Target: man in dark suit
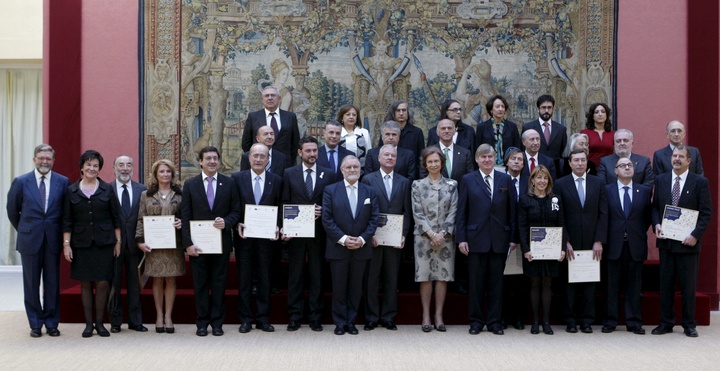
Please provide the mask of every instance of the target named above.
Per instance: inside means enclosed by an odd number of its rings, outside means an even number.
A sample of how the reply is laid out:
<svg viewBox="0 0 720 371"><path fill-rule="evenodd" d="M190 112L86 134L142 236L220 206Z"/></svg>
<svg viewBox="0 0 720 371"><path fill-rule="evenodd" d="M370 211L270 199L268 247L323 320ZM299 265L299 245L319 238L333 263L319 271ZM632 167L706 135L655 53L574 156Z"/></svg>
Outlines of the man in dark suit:
<svg viewBox="0 0 720 371"><path fill-rule="evenodd" d="M634 170L633 183L643 184L652 187L655 176L649 158L638 154L632 153L633 143L633 134L630 130L624 129L618 129L614 135L614 154L602 157L600 163L598 170L598 176L608 184L614 184L618 181L613 169L619 158L624 157L630 158L633 163Z"/></svg>
<svg viewBox="0 0 720 371"><path fill-rule="evenodd" d="M475 159L481 171L465 174L460 183L457 215L456 238L460 252L468 257L469 289L469 306L470 334L477 336L485 324L496 335L504 335L502 324L503 274L509 249L514 249L517 238L516 228L517 198L510 176L494 170L496 156L494 148L488 144L482 144L477 148ZM487 314L483 315L487 293Z"/></svg>
<svg viewBox="0 0 720 371"><path fill-rule="evenodd" d="M116 179L110 183L111 188L118 199L120 207L121 241L120 255L115 259L115 269L113 281L113 295L110 299L109 314L111 325L110 331L114 333L120 332L123 319L123 307L121 301L121 294L123 271L125 274L125 281L127 296L128 320L128 328L140 332L148 332L147 328L143 326L139 278L136 270L144 254L137 247L135 240L135 233L137 224L140 198L142 191L147 190L146 186L131 180L133 172L133 159L125 155L120 155L115 160L113 166Z"/></svg>
<svg viewBox="0 0 720 371"><path fill-rule="evenodd" d="M586 174L587 166L587 154L581 149L576 149L571 152L568 158L573 173L560 179L555 183L555 188L563 200L565 225L568 236L566 254L569 260L574 260L574 250L592 250L594 259L600 261L602 257L602 246L607 240L607 229L608 215L606 190L604 182L596 176ZM564 315L567 326L566 331L570 333L576 333L578 321L583 333L593 333L591 326L595 319L595 282L585 282L581 283L566 283L566 306ZM583 299L579 304L579 312L577 309L576 292L582 293Z"/></svg>
<svg viewBox="0 0 720 371"><path fill-rule="evenodd" d="M529 129L524 131L521 136L523 144L525 148L526 165L522 170L522 175L526 180L529 180L530 175L536 166L543 165L548 168L548 169L554 181L557 176L555 161L551 158L539 152L541 144L541 139L539 133L533 129Z"/></svg>
<svg viewBox="0 0 720 371"><path fill-rule="evenodd" d="M44 325L49 336L54 337L61 335L58 329L60 291L59 264L62 247L62 226L64 195L69 182L66 177L52 171L55 158L54 149L45 143L35 147L33 161L36 169L14 179L8 193L6 206L8 218L17 232L16 241L16 249L20 253L23 273L24 302L32 337L41 337ZM40 295L41 276L43 300L41 304Z"/></svg>
<svg viewBox="0 0 720 371"><path fill-rule="evenodd" d="M182 242L186 252L190 257L190 264L195 294L197 336L208 336L207 326L211 325L213 336L220 336L224 334L222 327L225 316L225 293L230 253L233 247L232 230L240 218L240 200L237 188L232 178L219 173L220 153L215 147L209 146L199 150L198 159L202 170L201 174L187 180L183 186L181 211L182 217ZM203 221L214 220L213 226L222 232L222 252L218 254L203 254L202 248L193 242L190 226L192 221Z"/></svg>
<svg viewBox="0 0 720 371"><path fill-rule="evenodd" d="M244 235L244 229L245 225L241 222L238 226L234 241L239 292L239 301L238 308L241 325L239 329L239 333L246 333L252 330L252 322L256 321L256 328L266 332L273 332L274 328L269 322L271 283L271 253L272 241L277 240L277 236L272 240L260 238L249 238ZM236 186L240 197L240 220L246 221L244 213L246 205L280 206L280 199L282 183L282 178L266 170L270 150L263 144L257 143L252 145L249 154L249 158L251 162L251 169L231 174ZM253 278L257 281L256 302L257 314L253 315L252 307L253 285ZM281 210L278 210L278 226L280 223ZM275 226L278 235L279 227Z"/></svg>
<svg viewBox="0 0 720 371"><path fill-rule="evenodd" d="M286 169L283 179L282 204L291 204L315 205L315 238L293 238L283 237L283 241L289 241L288 270L288 312L290 321L287 327L287 331L295 331L300 328L305 306L305 262L307 256L308 298L310 328L314 331L323 331L321 322L324 305L322 287L325 231L322 227L320 218L322 211L322 197L325 187L335 182L335 174L329 169L321 167L316 164L318 156L318 141L314 137L306 136L301 139L298 154L301 158L302 164Z"/></svg>
<svg viewBox="0 0 720 371"><path fill-rule="evenodd" d="M413 180L418 179L418 173L417 164L418 156L409 150L402 148L398 145L401 133L401 129L397 122L393 121L387 121L381 126L382 140L383 145L391 145L397 148L397 161L394 170L397 173L407 178L412 183ZM368 174L380 170L380 164L378 160L379 156L379 147L369 150L365 161L364 174Z"/></svg>
<svg viewBox="0 0 720 371"><path fill-rule="evenodd" d="M651 187L631 182L634 173L632 161L628 158L619 158L614 171L618 179L618 183L605 185L608 201L608 236L605 251L605 256L607 263L607 315L602 328L602 333L609 333L614 331L619 321L619 307L621 286L624 290L625 296L625 320L628 331L641 335L646 333L642 326L641 298L642 268L647 257L647 231L650 226L651 202Z"/></svg>
<svg viewBox="0 0 720 371"><path fill-rule="evenodd" d="M268 126L262 126L257 130L256 142L261 143L267 146L269 150L269 155L266 167L266 170L281 177L287 167L288 162L285 155L281 151L273 150L273 146L275 141L274 132L272 128ZM249 170L251 167L249 157L249 151L242 154L241 163L241 170Z"/></svg>
<svg viewBox="0 0 720 371"><path fill-rule="evenodd" d="M467 149L452 142L455 134L455 125L450 119L442 119L436 126L439 137L439 141L436 145L446 157L446 165L442 170L442 176L458 181L458 185L464 175L475 170L475 165L472 153ZM427 170L421 166L419 180L427 176ZM457 268L456 270L456 280L457 278ZM450 174L447 173L450 168Z"/></svg>
<svg viewBox="0 0 720 371"><path fill-rule="evenodd" d="M362 178L362 183L370 186L377 197L380 213L403 215L402 245L398 246L390 246L378 245L377 241L373 236L372 243L372 256L368 269L365 314L366 323L364 329L369 331L375 329L379 324L389 330L397 330L394 320L397 313L397 295L398 273L402 256L401 252L405 245L406 237L410 232L410 219L412 215L412 208L410 194L410 181L406 178L393 171L396 161L396 147L387 144L380 148L380 170L366 175ZM383 290L383 296L381 304L378 295L381 286Z"/></svg>
<svg viewBox="0 0 720 371"><path fill-rule="evenodd" d="M672 165L671 160L673 149L678 145L683 143L685 136L685 129L684 124L677 120L673 120L667 124L666 129L667 136L669 140L669 145L655 151L653 158L653 171L656 176L660 174L668 172L672 170ZM689 146L685 146L689 152L691 161L689 167L690 171L699 175L704 175L700 153L696 147Z"/></svg>
<svg viewBox="0 0 720 371"><path fill-rule="evenodd" d="M529 282L527 277L522 274L515 275L505 275L503 283L503 314L504 328L508 323L512 323L514 328L520 330L524 329L524 324L525 308L529 308ZM528 194L528 188L529 178L522 177L522 170L525 165L524 161L525 155L523 151L517 147L508 147L504 156L507 173L510 177L516 192L516 199L519 203L521 196Z"/></svg>
<svg viewBox="0 0 720 371"><path fill-rule="evenodd" d="M678 279L682 298L682 316L680 322L684 329L685 336L697 337L695 315L695 300L701 239L710 222L712 215L712 204L708 180L704 177L688 171L691 161L687 147L681 144L673 150L672 162L673 171L659 175L655 184L652 214L652 221L657 238L656 245L660 253L660 323L652 332L653 336L671 332L676 320L674 308L675 280ZM665 207L669 205L699 211L696 225L692 232L680 241L664 237L662 233L662 224Z"/></svg>
<svg viewBox="0 0 720 371"><path fill-rule="evenodd" d="M342 127L340 123L334 120L331 120L326 123L323 135L324 137L325 144L318 149L318 155L317 162L318 166L331 169L336 174L340 174L340 165L345 156L351 155L354 153L339 145Z"/></svg>
<svg viewBox="0 0 720 371"><path fill-rule="evenodd" d="M262 92L262 100L264 109L249 113L245 123L241 142L243 151L248 152L256 136L258 128L262 126L268 126L272 127L275 133L275 140L274 149L283 153L288 161L287 166L294 166L296 160L298 145L300 139L298 123L295 113L278 109L280 102L280 96L277 88L273 86L266 86Z"/></svg>
<svg viewBox="0 0 720 371"><path fill-rule="evenodd" d="M542 95L537 99L537 104L539 115L539 119L523 124L523 132L532 129L540 134L541 145L539 151L542 154L552 158L557 166L558 160L562 158L562 153L567 145L567 130L565 126L555 121L550 121L554 111L555 99L550 95Z"/></svg>
<svg viewBox="0 0 720 371"><path fill-rule="evenodd" d="M379 207L376 195L370 187L359 182L361 170L360 161L354 156L347 156L341 165L341 171L345 180L326 187L323 196L322 223L327 233L325 256L330 262L332 285L332 315L335 326L334 335L342 335L346 332L352 335L357 335L358 331L354 324L362 296L363 278L367 263L373 254L371 242L376 229L379 215Z"/></svg>
<svg viewBox="0 0 720 371"><path fill-rule="evenodd" d="M425 141L423 132L415 123L413 114L408 105L405 101L399 100L393 102L388 109L383 122L394 121L399 125L401 131L396 146L409 150L415 155L416 160L420 158L420 153L425 147ZM385 143L382 136L378 142L378 148L390 143Z"/></svg>

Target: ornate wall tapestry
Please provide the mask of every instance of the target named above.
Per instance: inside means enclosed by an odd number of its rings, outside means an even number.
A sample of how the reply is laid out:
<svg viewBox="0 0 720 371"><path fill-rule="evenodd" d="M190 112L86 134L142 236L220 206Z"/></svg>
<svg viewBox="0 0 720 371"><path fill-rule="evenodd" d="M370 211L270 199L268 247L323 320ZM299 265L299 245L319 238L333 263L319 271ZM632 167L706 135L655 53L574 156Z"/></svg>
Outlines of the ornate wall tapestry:
<svg viewBox="0 0 720 371"><path fill-rule="evenodd" d="M224 172L238 171L241 156L240 137L247 114L261 108L260 90L269 83L281 89L281 108L297 113L301 132L320 137L324 121L334 119L340 106L351 103L359 107L362 121L376 143L381 122L391 101L407 100L418 124L425 131L436 124L441 102L452 97L464 104L464 123L475 125L488 117L483 107L490 96L500 93L509 101L509 120L522 124L537 117L535 101L539 95L550 93L557 99L554 118L574 133L585 126L584 112L594 102L612 103L614 58L615 0L447 0L427 1L405 0L345 1L256 0L145 0L141 7L142 132L145 170L158 158L172 159L181 169L183 180L198 173L196 150L211 144L222 151Z"/></svg>

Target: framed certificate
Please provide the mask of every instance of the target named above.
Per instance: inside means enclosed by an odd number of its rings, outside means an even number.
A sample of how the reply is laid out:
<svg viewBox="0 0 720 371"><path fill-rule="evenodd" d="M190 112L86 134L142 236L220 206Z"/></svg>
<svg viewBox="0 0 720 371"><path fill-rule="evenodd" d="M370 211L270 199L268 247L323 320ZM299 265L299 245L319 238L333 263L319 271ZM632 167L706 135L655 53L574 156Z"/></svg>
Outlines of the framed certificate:
<svg viewBox="0 0 720 371"><path fill-rule="evenodd" d="M562 250L562 227L530 227L530 250L533 260L556 260L560 259Z"/></svg>
<svg viewBox="0 0 720 371"><path fill-rule="evenodd" d="M593 250L585 250L581 251L575 250L574 253L575 258L572 260L568 260L568 283L595 282L600 282L600 261L593 259Z"/></svg>
<svg viewBox="0 0 720 371"><path fill-rule="evenodd" d="M315 205L303 205L287 204L283 206L283 232L284 236L294 238L315 238Z"/></svg>
<svg viewBox="0 0 720 371"><path fill-rule="evenodd" d="M275 239L276 237L277 220L278 206L272 206L254 205L246 204L245 209L245 218L244 223L245 227L243 233L244 236L250 238Z"/></svg>
<svg viewBox="0 0 720 371"><path fill-rule="evenodd" d="M682 241L696 228L699 212L696 210L688 209L666 204L661 225L662 227L662 231L660 235L666 238L683 242Z"/></svg>
<svg viewBox="0 0 720 371"><path fill-rule="evenodd" d="M380 213L378 219L378 225L374 237L379 246L388 246L400 248L402 244L402 236L404 221L404 215L388 214Z"/></svg>
<svg viewBox="0 0 720 371"><path fill-rule="evenodd" d="M144 216L143 219L144 241L151 249L173 249L177 248L176 243L176 236L174 224L175 217L172 215L167 216Z"/></svg>
<svg viewBox="0 0 720 371"><path fill-rule="evenodd" d="M193 244L201 249L203 254L222 254L222 237L221 230L214 227L214 220L209 220L205 221L190 221L190 227L191 237Z"/></svg>
<svg viewBox="0 0 720 371"><path fill-rule="evenodd" d="M509 252L507 258L504 272L503 275L518 275L523 274L523 268L522 263L523 255L519 244L516 248Z"/></svg>

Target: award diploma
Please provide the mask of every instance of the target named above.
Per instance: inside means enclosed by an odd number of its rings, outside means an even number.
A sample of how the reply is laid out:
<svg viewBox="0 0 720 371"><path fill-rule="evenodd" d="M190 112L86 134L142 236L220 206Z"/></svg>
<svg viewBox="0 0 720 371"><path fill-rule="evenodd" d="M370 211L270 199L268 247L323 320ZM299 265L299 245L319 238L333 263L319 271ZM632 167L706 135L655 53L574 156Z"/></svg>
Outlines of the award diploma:
<svg viewBox="0 0 720 371"><path fill-rule="evenodd" d="M662 229L660 236L670 239L680 241L682 242L696 228L699 212L696 210L688 209L666 204L661 225Z"/></svg>
<svg viewBox="0 0 720 371"><path fill-rule="evenodd" d="M222 254L222 237L221 230L214 227L214 220L208 220L206 221L190 221L191 238L194 245L198 247L202 250L202 254Z"/></svg>
<svg viewBox="0 0 720 371"><path fill-rule="evenodd" d="M244 223L245 227L243 233L244 237L255 238L270 239L272 240L276 238L277 218L278 206L267 206L246 204L245 209L245 218Z"/></svg>
<svg viewBox="0 0 720 371"><path fill-rule="evenodd" d="M388 246L400 248L402 244L402 236L404 220L404 215L388 214L380 213L378 219L378 225L374 237L379 246Z"/></svg>
<svg viewBox="0 0 720 371"><path fill-rule="evenodd" d="M143 219L144 241L151 249L173 249L177 248L176 243L176 236L174 224L175 217L172 215L167 216L144 216Z"/></svg>
<svg viewBox="0 0 720 371"><path fill-rule="evenodd" d="M519 244L516 248L509 252L508 254L504 271L503 275L516 275L523 274L523 270L522 261L523 255Z"/></svg>
<svg viewBox="0 0 720 371"><path fill-rule="evenodd" d="M593 259L593 250L587 250L579 251L575 250L574 253L575 258L568 261L568 283L595 282L600 282L600 261Z"/></svg>
<svg viewBox="0 0 720 371"><path fill-rule="evenodd" d="M530 250L533 260L557 260L561 258L562 244L562 227L530 227Z"/></svg>
<svg viewBox="0 0 720 371"><path fill-rule="evenodd" d="M284 236L294 238L315 238L315 205L295 205L287 204L283 206L283 232Z"/></svg>

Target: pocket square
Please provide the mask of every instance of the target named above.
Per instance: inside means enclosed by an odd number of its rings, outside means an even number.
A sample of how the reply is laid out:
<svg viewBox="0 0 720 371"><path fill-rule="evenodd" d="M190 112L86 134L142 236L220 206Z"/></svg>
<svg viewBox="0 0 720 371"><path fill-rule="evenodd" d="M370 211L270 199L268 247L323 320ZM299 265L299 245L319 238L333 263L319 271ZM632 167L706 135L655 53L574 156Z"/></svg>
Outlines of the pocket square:
<svg viewBox="0 0 720 371"><path fill-rule="evenodd" d="M364 205L368 205L371 204L370 198L366 198L364 202Z"/></svg>

